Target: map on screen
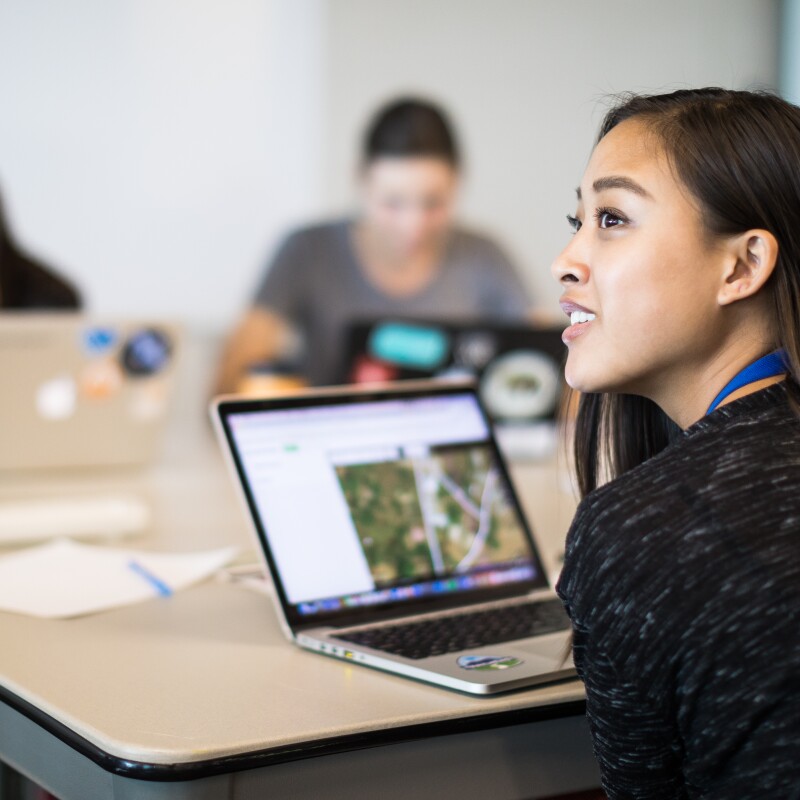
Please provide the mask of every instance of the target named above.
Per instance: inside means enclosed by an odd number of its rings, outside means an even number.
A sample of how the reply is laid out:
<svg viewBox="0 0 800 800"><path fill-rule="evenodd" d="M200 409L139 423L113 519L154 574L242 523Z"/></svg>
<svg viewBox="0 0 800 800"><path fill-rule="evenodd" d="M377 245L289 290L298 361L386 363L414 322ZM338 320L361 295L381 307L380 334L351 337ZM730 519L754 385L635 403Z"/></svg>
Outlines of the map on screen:
<svg viewBox="0 0 800 800"><path fill-rule="evenodd" d="M515 511L507 494L500 470L489 447L482 443L437 447L389 461L336 466L336 472L376 588L407 581L465 573L479 568L529 557L528 548Z"/></svg>

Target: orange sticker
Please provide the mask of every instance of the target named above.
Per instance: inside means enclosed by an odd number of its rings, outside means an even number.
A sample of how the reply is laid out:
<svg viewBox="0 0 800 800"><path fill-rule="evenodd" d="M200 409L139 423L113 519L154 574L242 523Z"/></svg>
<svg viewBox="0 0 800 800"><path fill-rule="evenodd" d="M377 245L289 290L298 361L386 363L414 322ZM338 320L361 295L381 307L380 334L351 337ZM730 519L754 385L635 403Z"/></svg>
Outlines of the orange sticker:
<svg viewBox="0 0 800 800"><path fill-rule="evenodd" d="M115 362L108 360L101 360L87 365L82 372L80 384L81 392L84 396L92 400L104 400L110 398L120 390L123 379L121 369Z"/></svg>

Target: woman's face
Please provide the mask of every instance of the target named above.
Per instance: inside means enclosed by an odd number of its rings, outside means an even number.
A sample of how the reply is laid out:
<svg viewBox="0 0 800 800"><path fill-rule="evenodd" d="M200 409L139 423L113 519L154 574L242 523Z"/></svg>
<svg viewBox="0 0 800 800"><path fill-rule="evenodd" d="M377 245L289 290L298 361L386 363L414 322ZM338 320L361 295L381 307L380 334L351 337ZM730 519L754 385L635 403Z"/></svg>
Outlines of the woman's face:
<svg viewBox="0 0 800 800"><path fill-rule="evenodd" d="M579 189L573 238L553 265L553 275L562 284L561 308L574 319L562 336L569 349L565 372L568 385L583 392L622 392L649 397L660 404L665 392L688 390L690 382L702 373L720 340L721 309L717 299L722 253L703 229L699 212L685 188L676 179L655 137L637 120L627 120L612 130L595 148Z"/></svg>
<svg viewBox="0 0 800 800"><path fill-rule="evenodd" d="M443 159L428 157L380 157L364 168L362 183L364 217L370 227L391 254L399 258L409 258L418 255L438 242L452 224L457 191L458 177L454 168Z"/></svg>

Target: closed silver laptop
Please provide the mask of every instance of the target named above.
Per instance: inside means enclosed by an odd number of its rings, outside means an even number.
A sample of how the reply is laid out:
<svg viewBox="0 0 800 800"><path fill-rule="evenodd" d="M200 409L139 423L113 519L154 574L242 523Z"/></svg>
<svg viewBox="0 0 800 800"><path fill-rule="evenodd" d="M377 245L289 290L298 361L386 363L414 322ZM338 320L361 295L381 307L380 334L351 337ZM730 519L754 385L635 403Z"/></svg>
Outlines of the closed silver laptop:
<svg viewBox="0 0 800 800"><path fill-rule="evenodd" d="M3 312L0 316L0 442L0 470L14 470L141 465L151 461L158 453L166 423L173 383L179 332L174 324L153 320L98 319L70 312L54 313Z"/></svg>
<svg viewBox="0 0 800 800"><path fill-rule="evenodd" d="M298 645L326 655L468 693L489 694L569 677L575 672L568 655L569 623L553 591L478 397L472 386L437 382L411 382L380 387L313 390L302 395L270 399L221 398L212 405L216 431L247 506L264 563L272 579L278 612L287 636Z"/></svg>

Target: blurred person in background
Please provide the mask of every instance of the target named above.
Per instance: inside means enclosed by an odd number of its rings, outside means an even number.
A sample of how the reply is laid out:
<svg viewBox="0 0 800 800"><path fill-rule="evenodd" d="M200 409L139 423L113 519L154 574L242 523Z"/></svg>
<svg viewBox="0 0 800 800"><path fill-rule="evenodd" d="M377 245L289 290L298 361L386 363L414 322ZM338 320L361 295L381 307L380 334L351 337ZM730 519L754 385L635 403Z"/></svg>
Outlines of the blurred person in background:
<svg viewBox="0 0 800 800"><path fill-rule="evenodd" d="M531 306L526 290L509 259L494 241L455 225L455 211L460 179L461 155L452 127L442 109L419 99L399 99L379 110L364 136L359 177L360 209L354 217L311 226L291 233L282 243L266 270L252 303L226 342L215 388L219 393L237 391L252 365L286 362L310 384L323 385L335 382L342 373L349 322L398 316L428 319L484 319L517 323L530 318Z"/></svg>
<svg viewBox="0 0 800 800"><path fill-rule="evenodd" d="M24 253L17 245L9 229L3 206L2 197L0 197L0 310L17 310L21 309L40 310L77 310L81 304L80 294L70 283Z"/></svg>

